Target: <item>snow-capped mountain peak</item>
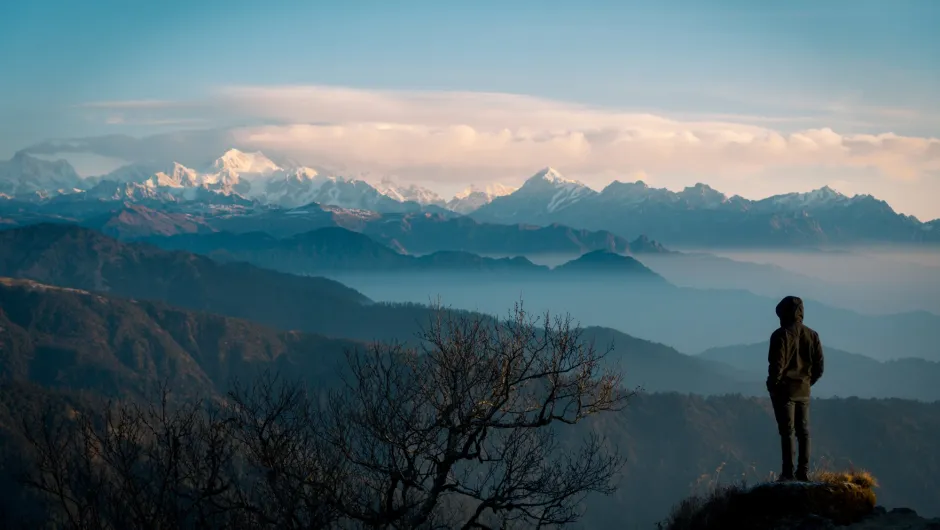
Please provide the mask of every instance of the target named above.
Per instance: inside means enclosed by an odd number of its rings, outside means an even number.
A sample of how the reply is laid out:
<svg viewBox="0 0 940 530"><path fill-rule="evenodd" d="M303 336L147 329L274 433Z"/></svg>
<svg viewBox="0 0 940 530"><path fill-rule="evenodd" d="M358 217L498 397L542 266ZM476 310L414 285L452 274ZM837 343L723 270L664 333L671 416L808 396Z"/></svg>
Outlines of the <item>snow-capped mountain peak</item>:
<svg viewBox="0 0 940 530"><path fill-rule="evenodd" d="M547 167L526 180L522 186L511 195L494 202L491 206L496 207L496 202L507 205L512 204L525 204L525 208L533 208L546 212L554 212L567 207L589 196L596 195L596 192L584 184L564 177L560 172L553 168ZM510 203L505 201L511 199Z"/></svg>
<svg viewBox="0 0 940 530"><path fill-rule="evenodd" d="M172 168L169 172L157 171L148 181L152 185L178 188L181 187L194 187L199 185L200 181L198 173L194 170L185 166L175 161Z"/></svg>
<svg viewBox="0 0 940 530"><path fill-rule="evenodd" d="M273 173L270 178L271 181L287 180L302 181L312 181L321 178L319 173L314 169L307 167L291 167L293 168L280 170Z"/></svg>
<svg viewBox="0 0 940 530"><path fill-rule="evenodd" d="M247 153L234 148L228 150L220 157L213 162L211 169L217 172L228 172L236 174L269 174L281 169L280 167L261 152L255 152Z"/></svg>
<svg viewBox="0 0 940 530"><path fill-rule="evenodd" d="M841 193L827 185L812 191L808 193L818 199L827 200L835 198L842 198L846 196Z"/></svg>
<svg viewBox="0 0 940 530"><path fill-rule="evenodd" d="M372 186L380 193L399 202L407 202L412 201L424 205L434 204L443 206L445 201L436 193L426 188L412 184L406 186L398 183L389 178L385 177Z"/></svg>
<svg viewBox="0 0 940 530"><path fill-rule="evenodd" d="M518 188L497 183L493 183L483 186L479 186L475 184L472 184L467 188L462 191L455 194L453 199L458 200L465 199L474 194L483 194L491 199L496 197L508 195L516 191Z"/></svg>
<svg viewBox="0 0 940 530"><path fill-rule="evenodd" d="M532 181L543 181L558 185L579 185L584 186L580 182L564 177L560 171L552 167L546 167L529 178L527 182Z"/></svg>
<svg viewBox="0 0 940 530"><path fill-rule="evenodd" d="M849 198L827 185L817 189L807 192L794 192L770 197L761 202L768 202L776 206L791 208L808 208L823 207L844 202Z"/></svg>
<svg viewBox="0 0 940 530"><path fill-rule="evenodd" d="M703 183L697 183L693 186L687 187L677 194L677 195L692 205L707 208L714 208L728 201L728 199L726 195Z"/></svg>
<svg viewBox="0 0 940 530"><path fill-rule="evenodd" d="M466 214L476 210L491 202L495 199L499 197L507 196L515 192L517 188L497 183L493 183L482 187L474 184L462 191L456 194L451 200L447 202L446 207L452 211L462 214Z"/></svg>

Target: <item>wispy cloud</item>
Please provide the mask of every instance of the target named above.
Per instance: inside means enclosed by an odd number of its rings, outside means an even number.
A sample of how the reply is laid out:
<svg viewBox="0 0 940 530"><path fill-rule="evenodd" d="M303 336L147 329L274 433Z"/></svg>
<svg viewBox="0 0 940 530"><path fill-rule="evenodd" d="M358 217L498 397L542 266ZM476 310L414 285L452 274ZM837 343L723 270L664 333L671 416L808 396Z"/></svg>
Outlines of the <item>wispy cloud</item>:
<svg viewBox="0 0 940 530"><path fill-rule="evenodd" d="M80 108L116 110L119 109L160 109L175 108L186 104L181 102L168 100L148 100L123 100L105 101L85 102L76 106Z"/></svg>
<svg viewBox="0 0 940 530"><path fill-rule="evenodd" d="M939 139L903 136L888 132L869 134L842 134L828 127L812 127L785 133L772 127L772 118L766 117L763 124L733 116L716 116L712 119L682 120L649 113L628 112L510 94L459 92L377 91L311 86L282 87L236 87L221 91L220 104L238 114L274 120L279 124L236 129L236 136L247 144L263 149L275 149L300 158L399 173L475 174L480 172L512 174L549 164L561 166L572 174L629 173L643 171L650 173L758 174L768 169L821 167L876 168L889 178L915 179L928 172L940 170Z"/></svg>
<svg viewBox="0 0 940 530"><path fill-rule="evenodd" d="M177 118L151 119L135 117L128 118L123 114L112 114L105 119L105 123L109 125L131 125L161 127L183 126L202 125L208 125L209 121L204 118Z"/></svg>
<svg viewBox="0 0 940 530"><path fill-rule="evenodd" d="M899 135L887 130L848 134L809 116L753 116L726 114L700 114L681 117L592 106L515 94L448 91L385 91L323 86L249 86L226 88L201 101L135 101L99 102L88 106L109 116L120 115L126 120L201 120L208 124L229 126L228 133L241 146L291 157L307 164L395 175L405 179L445 182L517 178L547 165L558 166L568 174L601 185L612 177L645 173L655 180L664 175L702 178L712 183L752 181L787 172L838 172L843 179L853 171L878 174L893 182L914 182L927 178L936 179L940 169L940 139L929 137Z"/></svg>

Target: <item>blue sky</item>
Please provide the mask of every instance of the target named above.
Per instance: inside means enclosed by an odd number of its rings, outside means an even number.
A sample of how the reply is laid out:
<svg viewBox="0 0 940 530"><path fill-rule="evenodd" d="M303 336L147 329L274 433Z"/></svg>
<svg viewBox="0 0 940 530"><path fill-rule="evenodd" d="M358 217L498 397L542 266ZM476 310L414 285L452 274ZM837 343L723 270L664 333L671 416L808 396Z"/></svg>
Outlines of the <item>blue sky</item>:
<svg viewBox="0 0 940 530"><path fill-rule="evenodd" d="M932 0L755 2L751 1L572 2L544 1L271 1L13 0L0 3L0 158L45 138L121 133L138 135L171 131L184 125L179 109L168 119L134 120L87 112L86 103L151 100L205 102L229 87L329 86L366 90L451 91L513 94L619 112L649 113L678 120L713 120L766 126L782 134L827 127L842 135L891 133L918 138L937 138L940 116L940 3ZM201 124L233 126L274 117L216 108L211 115L198 110ZM876 179L868 169L858 169L856 178L836 170L837 180L864 192ZM674 170L659 172L667 185ZM646 168L630 168L622 171L652 173Z"/></svg>
<svg viewBox="0 0 940 530"><path fill-rule="evenodd" d="M940 5L930 0L791 2L712 1L614 2L504 1L448 2L426 1L257 1L30 0L6 2L0 8L0 70L13 73L0 86L0 97L8 104L60 105L91 100L183 97L215 85L309 83L352 86L475 90L520 93L615 106L649 106L668 110L757 111L775 107L776 93L815 102L849 99L860 105L929 107L940 82ZM738 98L746 92L761 93Z"/></svg>

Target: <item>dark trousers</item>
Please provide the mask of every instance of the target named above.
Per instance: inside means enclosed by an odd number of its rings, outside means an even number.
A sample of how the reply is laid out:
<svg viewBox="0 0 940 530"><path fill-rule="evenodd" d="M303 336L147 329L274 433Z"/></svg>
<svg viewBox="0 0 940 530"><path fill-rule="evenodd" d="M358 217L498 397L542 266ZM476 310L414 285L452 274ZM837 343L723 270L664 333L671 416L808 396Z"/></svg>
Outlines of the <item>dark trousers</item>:
<svg viewBox="0 0 940 530"><path fill-rule="evenodd" d="M810 399L806 397L793 398L786 395L772 395L771 399L781 441L782 459L782 476L788 478L793 477L793 463L794 451L793 438L795 433L799 451L797 466L797 478L803 478L808 471L810 452L809 417L809 407Z"/></svg>

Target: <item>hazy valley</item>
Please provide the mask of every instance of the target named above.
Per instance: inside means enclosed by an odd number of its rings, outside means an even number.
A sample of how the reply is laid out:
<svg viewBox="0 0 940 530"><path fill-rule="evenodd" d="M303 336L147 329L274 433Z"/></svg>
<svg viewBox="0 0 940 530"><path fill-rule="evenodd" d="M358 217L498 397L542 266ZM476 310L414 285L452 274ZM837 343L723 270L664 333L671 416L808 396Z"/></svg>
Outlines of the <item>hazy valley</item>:
<svg viewBox="0 0 940 530"><path fill-rule="evenodd" d="M144 397L163 380L183 395L223 394L234 377L249 378L268 368L295 374L313 385L334 386L345 350L365 348L365 343L280 331L232 318L174 308L159 302L144 302L43 285L23 280L0 281L4 385L6 397L40 391L65 398L75 393L107 397ZM761 480L775 464L774 433L764 425L772 421L767 401L757 397L719 395L707 398L693 395L730 392L761 395L759 377L747 384L752 367L720 352L702 355L742 365L738 368L685 356L667 348L606 330L588 328L585 333L602 345L613 340L615 359L626 371L628 384L645 379L657 393L637 395L623 412L587 423L586 428L608 436L627 457L615 496L588 498L584 527L596 527L618 522L623 509L630 509L633 523L644 527L662 518L661 514L705 477L707 483L720 467L725 476ZM910 505L925 515L934 514L933 493L938 487L931 442L940 432L939 403L925 404L894 399L817 399L817 458L831 466L860 465L878 474L885 490L882 503ZM850 354L833 352L833 370L865 374L841 359ZM8 403L0 416L7 427L17 420L16 411ZM890 432L888 447L880 439L862 434L873 432ZM3 427L0 432L8 440L17 440L16 431ZM835 375L832 389L847 375ZM417 311L416 320L430 315L425 311Z"/></svg>
<svg viewBox="0 0 940 530"><path fill-rule="evenodd" d="M601 348L612 346L601 367L623 373L622 389L636 392L625 408L558 429L561 444L573 444L587 433L601 434L626 459L611 496L587 495L581 527L604 528L621 523L626 509L631 527L648 527L661 519L678 500L717 478L764 481L777 464L777 439L766 391L767 338L779 323L772 309L780 297L794 293L806 299L806 321L823 337L827 374L813 390L815 458L827 466L869 469L881 479L880 503L914 508L924 515L940 515L933 500L940 488L933 442L940 434L940 254L930 225L898 214L873 197L846 197L827 189L748 202L699 185L679 193L617 182L601 192L588 191L552 170L540 171L519 188L477 186L449 201L414 187L339 177L232 149L199 171L184 165L133 165L94 179L79 177L67 165L20 154L0 168L0 221L0 365L4 395L0 431L6 442L5 513L25 516L40 508L10 477L29 445L15 426L29 402L49 402L61 407L99 406L104 400L147 401L162 382L184 403L206 398L225 403L231 383L271 371L296 377L321 397L350 375L346 354L367 352L374 340L421 348L420 332L435 320L437 302L454 315L494 323L520 301L529 314L569 315L584 327L581 338Z"/></svg>

